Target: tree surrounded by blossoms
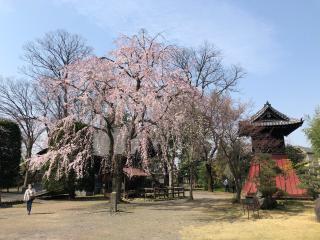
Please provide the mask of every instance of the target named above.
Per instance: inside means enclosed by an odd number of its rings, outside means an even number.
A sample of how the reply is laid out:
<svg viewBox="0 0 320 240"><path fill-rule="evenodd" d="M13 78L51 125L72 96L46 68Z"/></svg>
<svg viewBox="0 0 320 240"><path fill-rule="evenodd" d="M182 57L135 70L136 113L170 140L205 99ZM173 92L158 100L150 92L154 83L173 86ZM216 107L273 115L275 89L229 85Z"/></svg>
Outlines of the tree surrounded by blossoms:
<svg viewBox="0 0 320 240"><path fill-rule="evenodd" d="M113 172L117 173L122 168L121 164L116 164L116 158L118 154L127 155L127 164L130 165L132 140L138 138L140 143L144 169L148 167L147 140L154 128L179 97L195 91L184 76L183 72L172 63L172 54L174 47L159 41L160 36L150 37L144 30L137 35L130 37L122 35L116 42L116 49L107 56L103 58L91 57L68 66L68 84L70 102L67 107L75 109L80 105L82 110L77 117L83 122L102 130L108 135L110 143L108 157L114 166L119 165ZM79 157L76 165L70 163L68 167L61 167L65 164L60 165L61 171L68 171L74 167L86 164L86 158ZM120 138L125 138L125 151L121 153L115 153L115 146ZM37 166L46 164L45 161L35 160ZM57 153L52 151L50 159L54 159ZM119 193L120 184L118 180L117 189ZM115 137L116 129L120 130ZM42 79L44 84L47 79Z"/></svg>

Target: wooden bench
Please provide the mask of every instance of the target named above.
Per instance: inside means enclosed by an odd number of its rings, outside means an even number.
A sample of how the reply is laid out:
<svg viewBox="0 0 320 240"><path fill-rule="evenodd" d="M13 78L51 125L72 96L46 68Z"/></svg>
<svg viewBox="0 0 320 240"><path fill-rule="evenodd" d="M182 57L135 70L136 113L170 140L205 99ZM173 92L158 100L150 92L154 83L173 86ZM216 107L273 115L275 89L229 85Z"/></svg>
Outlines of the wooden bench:
<svg viewBox="0 0 320 240"><path fill-rule="evenodd" d="M258 217L260 217L259 214L260 204L259 200L257 196L252 196L254 197L248 197L242 200L242 204L244 213L244 215L246 210L248 214L248 220L249 218L249 212L252 211L254 215L254 212L257 211L258 215Z"/></svg>
<svg viewBox="0 0 320 240"><path fill-rule="evenodd" d="M144 199L145 201L147 197L151 197L155 198L155 193L154 188L144 188Z"/></svg>
<svg viewBox="0 0 320 240"><path fill-rule="evenodd" d="M177 197L180 198L180 195L181 193L184 198L185 196L185 189L182 187L171 187L173 188L169 188L171 189L171 193L172 197L173 198Z"/></svg>
<svg viewBox="0 0 320 240"><path fill-rule="evenodd" d="M169 198L169 193L168 188L154 188L155 199L156 198Z"/></svg>
<svg viewBox="0 0 320 240"><path fill-rule="evenodd" d="M185 196L185 189L182 187L165 187L163 188L157 187L153 188L144 188L144 199L148 198L146 197L151 197L155 199L158 198L163 198L163 199L171 197L173 198L177 197L180 198L181 194L184 198Z"/></svg>
<svg viewBox="0 0 320 240"><path fill-rule="evenodd" d="M136 196L137 194L136 190L128 190L124 192L124 198L128 199L128 198Z"/></svg>

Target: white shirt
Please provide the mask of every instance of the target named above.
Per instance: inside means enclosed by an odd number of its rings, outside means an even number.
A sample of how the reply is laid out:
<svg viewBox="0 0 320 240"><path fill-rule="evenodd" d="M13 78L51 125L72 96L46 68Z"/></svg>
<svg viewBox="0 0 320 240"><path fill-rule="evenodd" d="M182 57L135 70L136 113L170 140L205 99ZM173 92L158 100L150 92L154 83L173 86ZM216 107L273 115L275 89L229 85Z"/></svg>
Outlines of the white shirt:
<svg viewBox="0 0 320 240"><path fill-rule="evenodd" d="M27 189L25 192L24 197L24 201L29 201L31 197L31 196L35 196L35 192L36 193L34 188L30 189Z"/></svg>
<svg viewBox="0 0 320 240"><path fill-rule="evenodd" d="M226 178L223 183L225 187L227 184L228 186L228 180Z"/></svg>

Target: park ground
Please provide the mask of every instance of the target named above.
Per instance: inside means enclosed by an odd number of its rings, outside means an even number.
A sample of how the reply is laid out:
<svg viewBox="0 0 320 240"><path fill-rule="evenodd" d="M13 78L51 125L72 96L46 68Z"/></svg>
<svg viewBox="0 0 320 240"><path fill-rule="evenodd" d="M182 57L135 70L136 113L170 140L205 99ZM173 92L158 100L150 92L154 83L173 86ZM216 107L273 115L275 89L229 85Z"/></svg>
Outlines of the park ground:
<svg viewBox="0 0 320 240"><path fill-rule="evenodd" d="M139 199L126 203L120 204L120 213L111 215L109 211L109 203L105 200L90 199L85 201L77 200L73 201L59 200L36 200L33 209L32 215L27 216L24 204L13 205L13 207L0 209L0 239L36 240L40 239L55 240L65 239L70 240L98 240L102 239L133 240L169 240L173 239L190 240L207 240L211 239L220 240L242 239L249 240L254 239L301 240L313 240L320 239L320 224L315 221L313 210L313 201L290 201L278 209L270 211L260 211L260 217L254 215L247 219L247 215L243 214L242 207L237 204L232 204L232 194L219 192L211 193L199 191L195 193L195 201L184 199L164 201L146 201Z"/></svg>

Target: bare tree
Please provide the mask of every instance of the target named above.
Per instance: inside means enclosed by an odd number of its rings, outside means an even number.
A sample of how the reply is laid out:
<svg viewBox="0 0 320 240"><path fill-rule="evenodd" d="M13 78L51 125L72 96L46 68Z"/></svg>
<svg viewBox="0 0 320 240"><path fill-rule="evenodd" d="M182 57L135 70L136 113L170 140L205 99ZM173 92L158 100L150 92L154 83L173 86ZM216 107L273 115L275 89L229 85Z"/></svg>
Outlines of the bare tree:
<svg viewBox="0 0 320 240"><path fill-rule="evenodd" d="M21 69L26 75L37 81L42 89L42 94L46 94L46 98L50 100L46 110L50 113L54 119L61 119L68 116L68 83L67 85L68 73L67 66L87 57L92 54L92 48L86 45L86 41L80 36L76 34L72 34L63 30L59 30L47 33L44 37L25 44L23 48L24 50L24 54L23 58L27 64ZM46 79L45 84L41 84L41 79Z"/></svg>
<svg viewBox="0 0 320 240"><path fill-rule="evenodd" d="M214 46L207 43L205 43L197 49L190 48L177 48L173 55L173 61L175 66L181 69L185 72L186 76L189 80L190 84L196 87L204 94L207 89L217 92L221 93L227 90L235 90L238 80L244 76L244 72L242 68L238 66L234 65L229 68L227 68L223 65L222 58L220 53Z"/></svg>
<svg viewBox="0 0 320 240"><path fill-rule="evenodd" d="M44 129L38 120L39 116L36 107L36 102L35 91L33 87L30 83L26 82L21 82L10 79L9 80L0 82L0 113L5 116L15 121L19 126L21 130L22 134L22 141L25 147L25 157L26 159L31 157L33 148L35 143L42 133ZM25 187L27 183L28 173L27 168L26 173L24 184Z"/></svg>
<svg viewBox="0 0 320 240"><path fill-rule="evenodd" d="M246 105L241 105L235 106L233 102L230 101L225 104L222 114L221 135L219 144L219 148L221 151L221 156L226 162L234 178L234 182L236 190L236 201L239 202L241 197L242 183L246 176L244 171L246 167L250 161L250 153L251 151L250 146L244 139L239 137L239 122L242 118L246 110Z"/></svg>
<svg viewBox="0 0 320 240"><path fill-rule="evenodd" d="M204 98L210 98L206 107L206 111L201 113L206 119L206 128L203 128L201 149L201 160L205 162L206 172L208 184L208 191L213 191L212 187L213 183L212 171L212 167L214 156L218 148L221 136L221 122L225 120L221 118L221 107L226 100L223 96L226 92L235 91L239 79L241 79L245 74L241 67L234 65L230 67L225 67L223 63L223 59L220 52L214 46L204 42L198 49L190 48L183 48L177 47L173 55L173 64L182 70L189 81L190 85L195 86L201 93Z"/></svg>

